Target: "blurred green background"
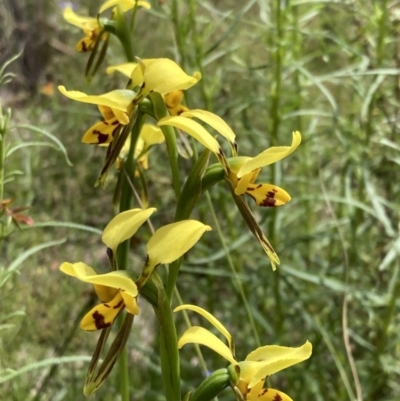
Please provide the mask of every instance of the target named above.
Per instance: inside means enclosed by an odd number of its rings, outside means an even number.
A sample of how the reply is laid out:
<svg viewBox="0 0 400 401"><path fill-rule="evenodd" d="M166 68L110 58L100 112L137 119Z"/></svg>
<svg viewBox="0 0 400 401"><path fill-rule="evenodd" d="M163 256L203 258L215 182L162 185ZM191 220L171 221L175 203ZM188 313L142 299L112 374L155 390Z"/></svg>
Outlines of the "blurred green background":
<svg viewBox="0 0 400 401"><path fill-rule="evenodd" d="M216 315L233 333L239 360L260 344L300 345L308 338L314 345L312 359L275 375L270 382L297 401L400 400L400 337L399 224L400 10L398 1L253 0L249 1L152 0L152 10L138 10L134 40L135 54L141 58L168 57L176 61L190 74L200 70L204 78L185 95L189 107L208 109L224 118L236 133L240 155L254 156L271 145L290 145L292 130L300 130L304 139L299 149L287 159L263 171L258 181L272 182L288 190L293 201L278 210L258 208L249 200L252 210L280 256L281 264L274 274L258 242L251 235L234 206L227 187L222 182L209 191L230 254L226 255L205 195L200 200L196 216L213 228L185 259L177 284L184 302L198 304ZM82 135L98 118L97 108L69 101L57 91L57 85L98 95L126 84L122 77L105 75L105 66L125 61L117 41L111 42L105 65L90 83L85 82L84 71L88 55L78 53L73 49L82 32L64 21L61 12L67 3L47 0L6 0L0 4L0 65L23 49L21 57L6 69L17 76L0 90L3 109L12 108L12 125L31 124L52 134L62 142L73 165L69 166L59 147L23 147L7 157L6 172L15 173L5 187L4 198L15 198L15 206L32 205L29 213L36 225L15 230L1 242L2 275L23 255L14 274L0 287L0 400L84 401L82 390L88 362L82 358L92 354L99 334L80 331L77 322L94 301L90 287L63 275L57 270L62 261L82 261L100 270L107 268L107 258L99 233L115 213L112 200L115 177L112 173L106 190L93 186L103 163L105 149L81 144ZM133 400L163 400L163 396L157 348L157 329L152 311L143 300L128 343ZM165 145L152 149L147 179L151 206L158 207L156 227L172 221L175 208ZM181 352L183 391L190 391L203 380L202 372L193 347L186 346ZM9 146L43 140L43 134L24 128L9 130ZM92 398L98 400L118 400L118 369ZM95 16L101 2L77 1L72 4L78 14ZM135 237L132 267L139 269L146 237ZM206 348L202 351L210 371L227 365ZM75 355L79 359L55 365L34 366L38 361ZM181 159L182 179L191 166L190 160ZM233 392L224 392L218 399L233 400ZM178 334L185 330L179 314ZM26 373L9 376L26 367ZM193 323L205 324L193 316ZM239 293L242 286L246 300Z"/></svg>

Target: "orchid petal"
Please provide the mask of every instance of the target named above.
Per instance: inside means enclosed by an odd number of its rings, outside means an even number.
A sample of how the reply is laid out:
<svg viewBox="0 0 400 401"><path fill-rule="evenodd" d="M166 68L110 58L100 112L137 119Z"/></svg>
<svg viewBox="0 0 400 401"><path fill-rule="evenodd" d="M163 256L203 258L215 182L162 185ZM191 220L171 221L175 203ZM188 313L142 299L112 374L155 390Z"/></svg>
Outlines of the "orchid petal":
<svg viewBox="0 0 400 401"><path fill-rule="evenodd" d="M90 36L87 36L83 38L79 41L78 42L75 47L76 51L86 53L86 52L90 52L93 50L97 37L97 33Z"/></svg>
<svg viewBox="0 0 400 401"><path fill-rule="evenodd" d="M183 99L183 91L179 90L177 90L167 94L164 96L164 100L165 104L168 109L172 109L180 105Z"/></svg>
<svg viewBox="0 0 400 401"><path fill-rule="evenodd" d="M82 138L82 142L88 144L106 144L111 143L114 137L116 131L120 126L117 119L113 119L108 121L102 121L95 124L86 131Z"/></svg>
<svg viewBox="0 0 400 401"><path fill-rule="evenodd" d="M111 301L115 296L119 290L120 289L110 287L103 285L93 284L96 293L99 299L102 303L106 303Z"/></svg>
<svg viewBox="0 0 400 401"><path fill-rule="evenodd" d="M134 297L130 295L124 291L121 291L121 295L124 301L125 306L127 311L128 312L134 315L138 315L140 311L138 306L137 303L136 297Z"/></svg>
<svg viewBox="0 0 400 401"><path fill-rule="evenodd" d="M123 212L114 217L108 224L103 231L102 240L107 246L109 248L115 253L119 244L133 236L139 228L156 210L155 208L141 209L137 208Z"/></svg>
<svg viewBox="0 0 400 401"><path fill-rule="evenodd" d="M72 9L70 6L66 7L63 13L63 18L69 23L82 29L84 29L93 30L100 26L99 25L97 18L89 17L85 17L77 15Z"/></svg>
<svg viewBox="0 0 400 401"><path fill-rule="evenodd" d="M290 195L283 189L277 186L270 184L248 184L247 188L246 193L253 198L258 206L269 207L278 207L284 205L290 201L291 199Z"/></svg>
<svg viewBox="0 0 400 401"><path fill-rule="evenodd" d="M235 140L235 135L233 131L223 119L216 115L208 111L197 109L192 110L179 114L183 117L193 118L197 118L209 125L213 128L229 141L234 144Z"/></svg>
<svg viewBox="0 0 400 401"><path fill-rule="evenodd" d="M191 343L204 345L208 347L220 355L231 363L237 366L237 363L233 356L231 351L228 346L224 344L221 340L209 331L201 327L194 326L187 329L178 342L178 349L182 348L185 344Z"/></svg>
<svg viewBox="0 0 400 401"><path fill-rule="evenodd" d="M82 92L78 91L68 91L65 87L60 85L58 88L63 95L73 100L85 103L107 106L111 108L127 112L128 107L131 103L136 94L133 91L125 89L121 90L116 90L100 95L88 95Z"/></svg>
<svg viewBox="0 0 400 401"><path fill-rule="evenodd" d="M197 83L197 79L192 76L187 75L179 66L179 65L170 59L162 58L157 59L144 60L145 68L143 74L143 79L146 85L146 92L148 93L152 91L165 95L176 90L185 90L191 87Z"/></svg>
<svg viewBox="0 0 400 401"><path fill-rule="evenodd" d="M128 63L124 63L116 65L110 66L106 69L107 74L111 74L116 71L121 73L127 77L130 78L134 69L137 65L137 63L130 62Z"/></svg>
<svg viewBox="0 0 400 401"><path fill-rule="evenodd" d="M220 154L220 147L218 143L213 136L208 133L200 124L190 119L184 117L176 116L171 117L165 117L158 121L157 125L160 126L166 125L170 125L183 130L192 136L204 146L216 154Z"/></svg>
<svg viewBox="0 0 400 401"><path fill-rule="evenodd" d="M308 341L300 347L285 347L274 345L266 346L258 348L247 356L244 362L240 362L241 372L241 380L247 382L249 387L251 388L261 380L277 372L308 359L311 355L312 351L312 344Z"/></svg>
<svg viewBox="0 0 400 401"><path fill-rule="evenodd" d="M150 265L154 267L160 264L168 264L178 259L192 248L199 240L205 231L210 231L211 227L195 220L184 220L175 223L169 224L158 229L150 239L147 245L147 251Z"/></svg>
<svg viewBox="0 0 400 401"><path fill-rule="evenodd" d="M264 380L262 380L255 386L246 394L246 401L294 401L284 393L278 390L270 388L263 388Z"/></svg>
<svg viewBox="0 0 400 401"><path fill-rule="evenodd" d="M92 331L105 328L111 326L118 315L124 307L124 302L120 292L118 292L114 299L108 303L100 304L94 307L91 311L87 313L81 321L80 326L83 329L87 331Z"/></svg>
<svg viewBox="0 0 400 401"><path fill-rule="evenodd" d="M146 150L150 148L151 146L165 142L165 138L160 128L156 127L155 125L149 124L144 124L140 132L140 137L143 139L144 143L144 149Z"/></svg>
<svg viewBox="0 0 400 401"><path fill-rule="evenodd" d="M270 147L261 153L257 156L245 163L238 172L237 175L240 178L249 173L255 170L266 166L274 163L286 157L295 151L301 142L301 133L297 131L293 133L293 137L291 146Z"/></svg>
<svg viewBox="0 0 400 401"><path fill-rule="evenodd" d="M174 313L175 312L183 310L191 310L196 312L203 316L206 319L223 335L224 335L228 342L229 346L229 347L232 351L233 354L234 352L234 348L233 341L232 337L229 332L221 322L210 313L202 308L194 305L185 304L187 305L181 305L174 309Z"/></svg>
<svg viewBox="0 0 400 401"><path fill-rule="evenodd" d="M84 282L124 290L128 294L132 296L137 296L138 292L135 282L131 279L129 277L126 271L122 271L120 270L111 272L104 274L97 274L92 268L81 262L72 264L65 261L60 267L61 271L66 274L75 277Z"/></svg>

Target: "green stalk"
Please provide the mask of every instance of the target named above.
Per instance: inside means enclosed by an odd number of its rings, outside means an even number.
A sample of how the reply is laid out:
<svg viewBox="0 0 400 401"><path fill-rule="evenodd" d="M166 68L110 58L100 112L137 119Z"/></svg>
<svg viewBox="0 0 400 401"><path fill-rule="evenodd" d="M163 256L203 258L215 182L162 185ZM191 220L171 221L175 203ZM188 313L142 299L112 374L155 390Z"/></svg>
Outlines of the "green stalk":
<svg viewBox="0 0 400 401"><path fill-rule="evenodd" d="M134 9L131 22L131 29L128 27L125 15L121 11L120 5L115 10L116 24L116 34L123 48L128 62L133 62L135 59L131 37L131 32L133 28L136 15L136 6ZM126 349L123 349L119 358L120 378L121 401L129 401L129 376L127 354ZM143 116L139 110L137 110L137 118L131 132L131 142L126 164L126 170L130 175L134 170L134 150L140 131L143 120ZM128 180L124 174L124 170L121 168L121 186L120 213L130 209L132 194ZM118 268L125 271L128 263L129 249L129 241L125 241L124 243L120 244L118 252ZM118 321L120 330L123 323L121 316Z"/></svg>
<svg viewBox="0 0 400 401"><path fill-rule="evenodd" d="M186 61L184 49L184 42L180 31L181 25L179 21L178 8L178 0L172 0L171 9L171 19L173 23L174 30L176 43L177 44L178 52L181 58L180 63L181 66L184 70L186 66Z"/></svg>
<svg viewBox="0 0 400 401"><path fill-rule="evenodd" d="M160 126L161 129L165 137L171 170L172 174L173 184L177 201L179 201L181 190L179 175L178 157L178 153L176 141L176 136L173 127L169 126ZM153 103L154 109L154 113L157 120L159 120L169 115L168 111L163 100L162 96L158 93L153 92L150 96Z"/></svg>
<svg viewBox="0 0 400 401"><path fill-rule="evenodd" d="M121 354L119 359L120 377L120 383L121 401L130 401L129 392L129 375L127 353L125 349L120 352ZM143 116L139 110L136 112L138 113L136 121L133 127L132 127L130 147L126 163L126 170L129 174L133 174L135 162L133 155L135 146L138 138L143 120ZM121 212L131 209L132 194L129 182L125 176L122 168L120 172L121 178L121 195L119 211ZM118 266L119 270L126 270L128 264L129 250L129 239L118 246ZM118 320L119 328L121 329L123 322L123 316L120 316Z"/></svg>
<svg viewBox="0 0 400 401"><path fill-rule="evenodd" d="M130 26L130 32L132 36L133 34L135 25L135 21L138 7L137 4L133 7L131 19Z"/></svg>
<svg viewBox="0 0 400 401"><path fill-rule="evenodd" d="M124 14L121 10L120 5L115 8L116 34L123 48L128 62L135 62L135 56L133 50L133 46L131 38L131 32L127 24L126 18Z"/></svg>
<svg viewBox="0 0 400 401"><path fill-rule="evenodd" d="M196 11L197 7L196 0L190 0L189 7L189 12L190 24L193 31L195 54L196 67L200 72L203 78L197 83L200 87L202 97L204 104L206 110L212 110L212 97L207 93L206 86L206 74L204 73L203 60L203 36L198 34L196 22Z"/></svg>
<svg viewBox="0 0 400 401"><path fill-rule="evenodd" d="M281 4L279 1L275 3L276 5L276 32L272 32L272 38L273 44L276 48L275 55L275 72L273 81L275 84L272 89L271 98L271 110L270 114L272 119L271 136L271 145L276 146L278 142L278 134L281 122L280 111L280 101L282 78L283 50L283 19L284 17L281 11ZM274 273L274 289L276 316L275 326L276 334L279 338L282 332L282 327L283 323L282 316L282 309L280 293L280 272L278 268ZM268 235L272 243L277 243L277 233L276 227L277 213L276 209L272 209L269 226ZM274 184L277 184L278 178L279 176L278 165L272 163L271 168L271 173Z"/></svg>
<svg viewBox="0 0 400 401"><path fill-rule="evenodd" d="M177 335L169 300L164 290L162 282L155 271L140 292L140 294L153 306L160 328L160 353L163 382L167 401L180 401L181 397L180 382L180 372L179 355Z"/></svg>

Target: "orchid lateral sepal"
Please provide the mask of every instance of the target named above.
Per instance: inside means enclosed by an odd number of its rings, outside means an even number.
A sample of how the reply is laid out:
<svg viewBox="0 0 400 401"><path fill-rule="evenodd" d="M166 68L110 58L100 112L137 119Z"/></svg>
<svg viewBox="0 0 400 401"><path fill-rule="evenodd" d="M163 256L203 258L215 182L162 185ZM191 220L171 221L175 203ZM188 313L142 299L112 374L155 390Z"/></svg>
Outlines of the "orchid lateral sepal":
<svg viewBox="0 0 400 401"><path fill-rule="evenodd" d="M276 266L280 264L280 261L278 256L274 249L265 235L256 220L243 195L239 196L235 194L234 190L230 181L226 180L229 187L231 191L232 196L237 206L239 211L250 230L259 242L266 253L270 261L272 268L272 270L276 271Z"/></svg>
<svg viewBox="0 0 400 401"><path fill-rule="evenodd" d="M135 108L128 124L121 126L120 130L116 132L116 134L113 140L107 150L105 161L102 169L98 178L95 183L95 187L99 185L104 187L108 172L111 167L117 159L124 145L126 140L130 133L133 126L137 120L138 112L137 108Z"/></svg>
<svg viewBox="0 0 400 401"><path fill-rule="evenodd" d="M90 366L91 370L88 372L84 388L84 394L88 396L97 390L107 378L125 346L130 333L134 318L135 317L127 312L122 325L99 368L95 371L97 364L97 359L93 366L91 362ZM99 340L104 341L101 336ZM108 331L106 335L108 336Z"/></svg>
<svg viewBox="0 0 400 401"><path fill-rule="evenodd" d="M100 51L98 52L99 45L100 47L101 38L107 30L103 29L101 32L94 45L93 51L91 52L86 65L85 72L85 77L89 83L99 69L105 58L107 51L109 43L109 35L105 35L105 39ZM98 55L96 62L94 62L97 55Z"/></svg>

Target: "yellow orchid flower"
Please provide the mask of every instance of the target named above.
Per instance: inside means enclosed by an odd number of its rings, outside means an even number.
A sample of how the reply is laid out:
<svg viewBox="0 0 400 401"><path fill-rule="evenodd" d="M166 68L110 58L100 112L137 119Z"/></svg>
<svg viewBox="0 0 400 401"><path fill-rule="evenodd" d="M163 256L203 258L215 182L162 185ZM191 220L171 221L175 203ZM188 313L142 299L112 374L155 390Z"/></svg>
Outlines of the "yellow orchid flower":
<svg viewBox="0 0 400 401"><path fill-rule="evenodd" d="M80 324L80 327L88 331L92 331L105 328L111 326L116 318L123 308L126 308L128 312L134 315L139 314L139 310L136 300L138 293L137 287L134 281L130 279L125 271L116 271L104 274L97 274L92 268L81 262L72 264L65 261L60 267L61 271L66 274L75 277L84 282L93 284L96 292L99 298L102 303L96 306L89 312L85 315Z"/></svg>
<svg viewBox="0 0 400 401"><path fill-rule="evenodd" d="M133 69L130 77L131 79L131 85L133 88L140 87L138 98L140 100L144 98L153 91L164 95L177 90L187 90L198 82L198 76L190 76L185 73L178 64L171 60L166 58L148 59L143 59L137 58L137 64Z"/></svg>
<svg viewBox="0 0 400 401"><path fill-rule="evenodd" d="M118 315L125 308L130 313L134 315L139 314L139 309L137 305L136 298L138 294L138 290L135 282L131 279L125 271L115 271L104 274L97 274L92 268L81 262L73 264L66 262L60 266L60 270L66 274L75 277L84 282L93 284L97 295L102 303L96 306L89 312L85 315L80 324L81 328L85 330L90 331L101 329L111 326ZM115 254L119 244L132 237L143 223L157 210L154 208L146 209L134 209L123 212L114 217L105 228L102 235L102 240L114 255Z"/></svg>
<svg viewBox="0 0 400 401"><path fill-rule="evenodd" d="M136 282L139 289L143 286L156 267L161 264L169 264L178 259L191 249L199 240L204 233L211 230L211 227L195 220L183 220L178 222L172 223L162 227L155 231L155 232L146 245L147 253L147 257L146 264L141 275Z"/></svg>
<svg viewBox="0 0 400 401"><path fill-rule="evenodd" d="M86 131L82 139L82 143L93 144L106 144L112 142L116 132L121 125L127 125L130 120L130 115L133 107L132 102L136 95L133 91L125 89L121 90L116 90L100 95L88 95L79 91L69 91L63 86L59 86L58 89L63 95L73 100L85 103L96 104L104 120L94 125Z"/></svg>
<svg viewBox="0 0 400 401"><path fill-rule="evenodd" d="M109 33L103 31L103 27L99 23L98 18L78 16L69 6L64 9L63 15L64 19L71 24L83 30L85 37L79 41L76 46L76 50L80 52L88 52L92 51L99 36L101 35L101 40L105 40ZM145 8L150 10L151 6L149 2L140 0L108 0L100 8L99 13L101 13L107 9L116 6L120 6L123 12L126 12L136 6Z"/></svg>
<svg viewBox="0 0 400 401"><path fill-rule="evenodd" d="M236 154L235 134L222 118L210 112L203 110L198 109L185 111L178 116L165 117L158 121L157 126L169 125L184 131L190 135L215 154L228 173L227 162L222 150L218 142L201 124L194 120L194 118L198 119L207 124L213 128L230 142L232 150Z"/></svg>
<svg viewBox="0 0 400 401"><path fill-rule="evenodd" d="M178 348L182 348L186 344L191 343L205 345L222 356L234 366L238 366L240 370L239 378L237 384L235 382L236 390L240 392L244 400L251 401L293 401L290 397L284 393L278 390L270 388L263 388L265 380L269 376L286 368L306 360L311 356L312 350L312 345L308 341L300 347L285 347L274 345L260 347L248 354L244 361L238 362L235 357L234 347L232 337L224 326L213 315L201 308L193 305L183 305L176 308L174 312L182 310L191 310L197 312L209 321L228 341L228 346L212 333L202 327L194 326L187 329L178 342Z"/></svg>
<svg viewBox="0 0 400 401"><path fill-rule="evenodd" d="M293 132L292 146L287 146L271 147L262 152L257 156L253 158L247 157L237 157L234 163L230 163L230 168L229 179L233 186L235 194L239 196L245 193L254 199L258 206L273 207L282 206L291 200L290 195L283 189L277 186L270 184L255 184L256 178L263 167L274 163L286 157L295 151L301 142L301 135L299 131Z"/></svg>
<svg viewBox="0 0 400 401"><path fill-rule="evenodd" d="M100 26L97 18L89 17L85 17L77 15L70 7L66 7L63 13L64 19L71 24L83 30L85 37L78 42L76 46L76 50L80 52L89 52L93 50L95 43L100 35L102 35L101 39L104 40L108 34L103 32L103 28Z"/></svg>
<svg viewBox="0 0 400 401"><path fill-rule="evenodd" d="M158 64L157 68L160 68L160 73L166 72L176 77L176 80L170 80L173 82L166 88L160 88L157 84L153 90L162 94L167 108L172 116L177 115L190 110L182 104L183 96L183 89L189 89L185 87L189 85L192 86L201 79L201 75L197 72L191 77L183 73L179 66L171 60L165 59L153 59L147 60L145 59L141 61L145 68L150 64L158 60L157 64ZM134 75L133 86L142 86L145 79L152 81L148 71L146 76L144 77L138 63L134 63L123 63L118 65L114 65L107 68L107 73L111 74L116 71L130 78ZM175 82L185 82L181 83L177 86ZM168 93L165 91L171 89ZM184 87L180 88L182 84Z"/></svg>
<svg viewBox="0 0 400 401"><path fill-rule="evenodd" d="M195 220L185 220L167 225L157 229L146 245L147 253L146 262L142 273L135 283L125 271L118 270L103 274L98 274L89 266L81 262L75 263L64 262L60 267L61 272L93 285L97 295L102 303L96 306L84 316L80 324L84 330L91 331L105 328L111 326L120 312L126 307L127 312L135 315L140 313L136 300L139 291L157 266L161 264L168 264L180 258L198 242L204 232L211 230L209 226ZM111 220L105 228L102 235L102 240L109 250L109 255L113 258L120 244L134 235L140 227L156 210L155 208L141 209L137 208L120 213Z"/></svg>

